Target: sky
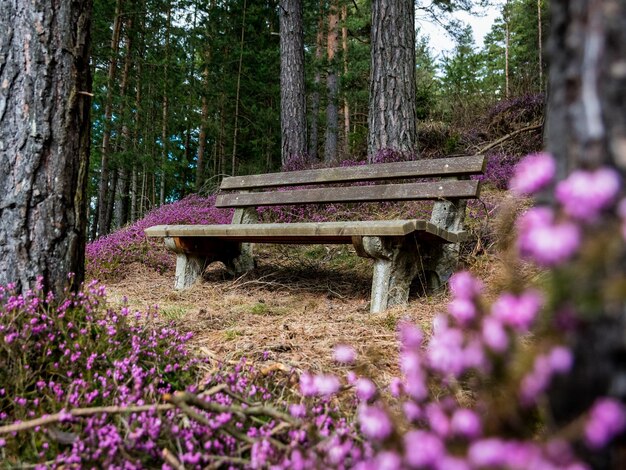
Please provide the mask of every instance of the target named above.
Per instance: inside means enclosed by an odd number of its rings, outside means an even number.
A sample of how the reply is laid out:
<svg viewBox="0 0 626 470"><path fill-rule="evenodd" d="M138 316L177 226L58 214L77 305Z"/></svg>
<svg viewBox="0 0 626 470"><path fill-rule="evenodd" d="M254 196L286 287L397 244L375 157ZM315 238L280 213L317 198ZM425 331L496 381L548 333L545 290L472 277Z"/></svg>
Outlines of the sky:
<svg viewBox="0 0 626 470"><path fill-rule="evenodd" d="M454 14L455 18L471 25L473 30L475 43L478 48L482 47L485 35L489 32L494 21L499 15L501 1L498 1L496 5L484 11L484 16L478 17L470 15L464 12L458 12ZM440 60L442 53L448 52L452 50L454 46L453 40L442 27L436 24L422 20L418 17L417 24L422 33L430 36L430 46L434 56Z"/></svg>

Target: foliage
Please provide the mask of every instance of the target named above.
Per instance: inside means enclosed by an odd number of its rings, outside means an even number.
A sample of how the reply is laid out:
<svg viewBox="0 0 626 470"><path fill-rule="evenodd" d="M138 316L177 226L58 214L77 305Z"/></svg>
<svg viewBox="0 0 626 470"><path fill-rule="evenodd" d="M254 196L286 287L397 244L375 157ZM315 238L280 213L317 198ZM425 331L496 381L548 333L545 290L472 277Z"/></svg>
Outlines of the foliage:
<svg viewBox="0 0 626 470"><path fill-rule="evenodd" d="M86 251L87 273L88 278L111 279L123 275L121 268L135 262L140 262L159 271L172 267L172 258L170 254L165 252L161 242L157 242L147 239L144 233L145 228L157 225L180 224L211 224L230 223L232 216L232 210L219 209L215 207L215 195L206 198L194 195L190 195L182 200L156 208L141 219L128 226L109 235L88 243Z"/></svg>

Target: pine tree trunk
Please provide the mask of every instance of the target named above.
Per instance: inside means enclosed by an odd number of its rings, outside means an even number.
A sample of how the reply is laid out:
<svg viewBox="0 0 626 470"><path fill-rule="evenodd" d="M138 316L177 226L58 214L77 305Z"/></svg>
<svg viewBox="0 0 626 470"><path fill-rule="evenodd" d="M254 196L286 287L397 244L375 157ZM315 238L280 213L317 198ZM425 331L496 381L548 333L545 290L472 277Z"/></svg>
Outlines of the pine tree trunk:
<svg viewBox="0 0 626 470"><path fill-rule="evenodd" d="M338 80L336 56L338 49L338 4L337 0L333 0L331 4L328 19L327 54L327 101L326 120L324 161L328 163L336 162L338 157Z"/></svg>
<svg viewBox="0 0 626 470"><path fill-rule="evenodd" d="M392 149L413 155L417 150L417 136L415 60L415 36L414 29L415 9L413 0L372 0L371 57L370 88L368 126L368 158L372 161L381 149Z"/></svg>
<svg viewBox="0 0 626 470"><path fill-rule="evenodd" d="M201 100L202 104L201 113L201 120L198 145L197 160L195 187L196 191L199 191L204 182L205 174L205 159L207 135L207 125L209 110L208 100L206 94L209 88L209 72L208 65L206 65L203 72L204 81L203 88L203 92Z"/></svg>
<svg viewBox="0 0 626 470"><path fill-rule="evenodd" d="M322 63L323 55L324 27L325 23L324 9L322 0L319 3L319 11L318 28L316 38L315 61L315 69L313 85L313 91L311 97L311 121L309 147L309 159L313 162L318 160L319 127L318 124L319 119L320 99L321 75L320 67Z"/></svg>
<svg viewBox="0 0 626 470"><path fill-rule="evenodd" d="M96 213L98 217L94 217L94 226L92 229L92 238L107 233L106 225L107 208L108 206L106 202L109 191L109 161L110 145L113 105L113 89L117 65L122 19L121 9L122 5L122 0L117 0L116 5L112 36L110 46L111 52L111 56L109 64L107 80L107 91L104 108L104 127L101 152L100 179Z"/></svg>
<svg viewBox="0 0 626 470"><path fill-rule="evenodd" d="M0 158L0 284L15 283L19 292L35 286L37 276L43 276L43 287L54 292L59 299L64 297L64 289L70 285L77 287L84 279L84 253L86 238L86 188L89 162L91 89L89 62L90 26L92 5L90 0L51 2L47 0L33 0L24 2L0 1L0 27L3 37L0 41ZM68 279L68 273L75 273L73 282Z"/></svg>
<svg viewBox="0 0 626 470"><path fill-rule="evenodd" d="M168 83L169 77L170 43L171 11L171 3L168 2L167 9L167 13L165 37L165 58L163 78L162 125L162 131L161 135L162 143L161 166L161 173L159 193L159 205L163 205L165 201L167 165L169 150L168 142L169 142L168 124L169 110L169 88Z"/></svg>
<svg viewBox="0 0 626 470"><path fill-rule="evenodd" d="M236 155L237 149L238 129L239 105L240 99L241 79L243 60L243 54L245 35L246 16L247 6L247 1L244 0L243 9L243 13L241 29L239 59L237 81L236 87L235 108L232 151L231 158L231 174L232 176L236 175Z"/></svg>
<svg viewBox="0 0 626 470"><path fill-rule="evenodd" d="M593 169L603 166L613 167L626 177L626 13L626 4L620 0L551 0L551 34L547 45L549 61L549 97L546 135L548 149L557 159L560 179L578 168ZM574 342L575 362L574 370L553 389L551 400L552 410L557 424L570 423L599 396L608 394L626 401L626 373L624 369L624 356L626 349L626 309L623 303L623 288L618 296L607 295L610 283L601 285L604 293L598 292L597 304L585 308L594 308L596 317L590 325L584 321L574 334L568 333ZM623 436L617 444L623 446L617 452L610 448L605 452L596 454L590 462L592 468L621 469L626 467ZM626 260L622 258L611 259L608 266L600 265L597 258L591 258L600 276L610 275L613 282L622 282L626 274ZM594 227L600 229L620 224L615 214L607 214Z"/></svg>
<svg viewBox="0 0 626 470"><path fill-rule="evenodd" d="M283 166L294 157L305 158L307 151L307 136L305 82L304 66L303 19L302 0L280 0L280 56L281 70L280 74L281 94L281 161Z"/></svg>
<svg viewBox="0 0 626 470"><path fill-rule="evenodd" d="M349 156L350 150L350 144L349 140L350 132L350 109L348 99L344 91L343 110L344 137L343 144L343 152L346 157ZM343 73L345 77L348 73L348 40L347 17L347 7L344 3L342 7L342 36L343 68Z"/></svg>

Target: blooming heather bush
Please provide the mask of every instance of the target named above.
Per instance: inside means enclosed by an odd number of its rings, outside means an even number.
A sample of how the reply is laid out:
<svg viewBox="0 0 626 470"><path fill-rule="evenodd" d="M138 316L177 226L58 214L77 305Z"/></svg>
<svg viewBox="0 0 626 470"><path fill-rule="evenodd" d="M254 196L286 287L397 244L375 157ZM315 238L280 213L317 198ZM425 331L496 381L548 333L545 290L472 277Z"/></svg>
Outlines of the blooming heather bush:
<svg viewBox="0 0 626 470"><path fill-rule="evenodd" d="M135 261L141 262L158 270L162 271L173 266L173 257L165 251L162 243L145 238L144 229L155 225L170 224L221 224L230 223L232 216L232 210L215 208L215 195L206 198L195 195L190 195L182 200L156 208L144 217L131 225L104 237L88 243L86 253L87 277L101 279L110 279L123 274L123 267Z"/></svg>

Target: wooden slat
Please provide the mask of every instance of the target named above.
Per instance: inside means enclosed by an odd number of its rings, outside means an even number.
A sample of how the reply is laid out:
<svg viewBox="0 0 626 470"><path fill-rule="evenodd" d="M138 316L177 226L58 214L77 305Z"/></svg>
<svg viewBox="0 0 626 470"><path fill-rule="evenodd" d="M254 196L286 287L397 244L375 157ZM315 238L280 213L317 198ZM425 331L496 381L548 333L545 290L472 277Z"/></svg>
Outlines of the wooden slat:
<svg viewBox="0 0 626 470"><path fill-rule="evenodd" d="M245 207L324 203L363 202L395 201L435 199L474 198L479 197L479 182L475 180L462 180L460 181L451 181L363 186L306 189L284 191L248 193L220 194L216 200L216 207Z"/></svg>
<svg viewBox="0 0 626 470"><path fill-rule="evenodd" d="M232 242L283 243L351 243L352 236L406 236L414 233L418 233L418 238L427 238L432 237L455 243L463 239L465 233L456 233L444 231L426 220L395 220L391 221L365 221L269 224L217 225L164 225L147 228L145 232L148 237L159 237L204 238L212 240L226 240Z"/></svg>
<svg viewBox="0 0 626 470"><path fill-rule="evenodd" d="M442 176L456 176L478 174L484 172L485 158L482 154L474 156L428 159L406 162L385 163L350 167L327 168L315 170L307 170L256 175L231 177L225 178L220 186L221 190L254 189L287 186L292 186L380 180Z"/></svg>

